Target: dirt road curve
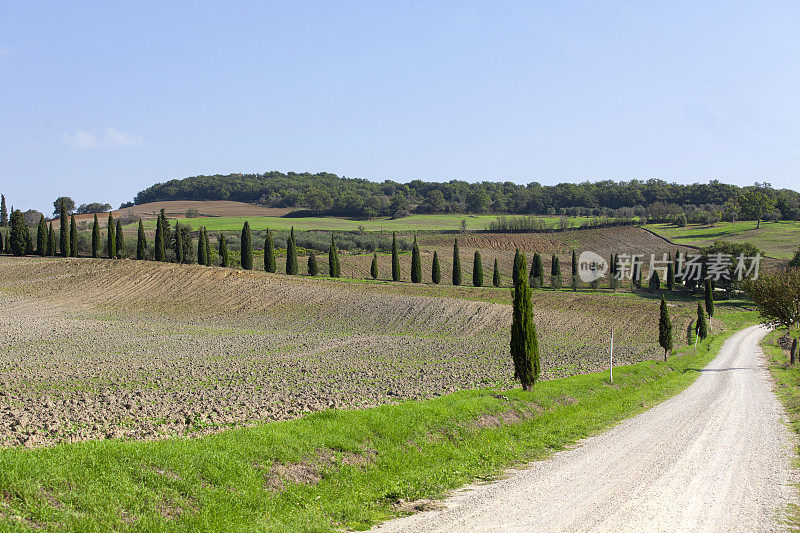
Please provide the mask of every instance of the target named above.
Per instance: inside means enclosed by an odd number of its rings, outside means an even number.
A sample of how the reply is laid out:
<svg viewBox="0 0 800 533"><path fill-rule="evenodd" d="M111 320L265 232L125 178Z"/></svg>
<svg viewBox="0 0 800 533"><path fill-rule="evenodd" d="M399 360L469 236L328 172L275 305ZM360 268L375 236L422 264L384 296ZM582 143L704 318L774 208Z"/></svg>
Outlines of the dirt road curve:
<svg viewBox="0 0 800 533"><path fill-rule="evenodd" d="M691 387L669 400L546 461L537 462L497 483L468 487L447 500L442 510L430 511L386 523L378 531L450 532L471 531L671 531L675 530L756 531L780 529L781 509L795 501L797 474L792 468L794 439L785 425L782 407L773 392L758 343L768 331L758 326L735 333L723 346L719 354Z"/></svg>

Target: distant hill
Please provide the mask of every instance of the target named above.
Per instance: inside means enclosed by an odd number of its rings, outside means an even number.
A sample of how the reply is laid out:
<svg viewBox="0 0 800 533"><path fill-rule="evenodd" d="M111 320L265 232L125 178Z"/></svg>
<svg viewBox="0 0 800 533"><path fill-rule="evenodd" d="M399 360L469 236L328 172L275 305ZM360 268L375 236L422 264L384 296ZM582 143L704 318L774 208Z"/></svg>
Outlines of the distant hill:
<svg viewBox="0 0 800 533"><path fill-rule="evenodd" d="M657 219L676 216L681 213L718 212L727 201L754 187L740 187L715 181L685 185L655 179L621 182L607 181L542 185L536 182L524 185L507 182L489 182L470 183L456 180L443 183L414 180L405 184L387 180L381 183L360 179L347 178L328 173L283 173L274 171L261 174L237 174L189 177L156 184L138 193L133 201L135 205L165 201L225 200L252 203L270 207L308 210L311 214L370 218L380 216L401 216L408 213L461 213L558 214L573 216L646 216ZM758 188L772 198L776 213L769 213L774 217L793 219L800 217L800 194L789 189L776 190L764 184Z"/></svg>

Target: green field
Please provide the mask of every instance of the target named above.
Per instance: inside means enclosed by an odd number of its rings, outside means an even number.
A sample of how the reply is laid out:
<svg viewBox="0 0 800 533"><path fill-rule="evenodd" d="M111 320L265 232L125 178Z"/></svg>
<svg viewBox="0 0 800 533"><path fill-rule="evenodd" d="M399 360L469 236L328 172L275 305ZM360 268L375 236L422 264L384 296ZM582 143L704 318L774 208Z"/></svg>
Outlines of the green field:
<svg viewBox="0 0 800 533"><path fill-rule="evenodd" d="M672 224L649 224L644 227L678 244L691 245L701 247L712 245L714 241L722 240L741 243L748 242L753 244L763 251L767 256L779 259L790 259L800 246L800 222L794 221L761 222L760 228L756 229L757 224L754 220L734 223L726 222L717 223L713 226L703 225L689 225L685 227L679 227Z"/></svg>
<svg viewBox="0 0 800 533"><path fill-rule="evenodd" d="M301 217L297 218L277 217L202 217L180 220L193 229L205 227L210 231L240 231L246 219L253 229L289 230L293 227L299 231L316 230L359 231L390 231L405 232L461 230L462 220L466 222L466 230L487 230L490 223L498 218L494 215L412 215L407 217L397 219L383 218L364 220L359 220L331 217ZM556 228L559 222L558 217L536 217L545 221L547 227ZM577 225L588 219L584 218L570 218L570 224ZM155 220L145 221L145 228L155 229Z"/></svg>

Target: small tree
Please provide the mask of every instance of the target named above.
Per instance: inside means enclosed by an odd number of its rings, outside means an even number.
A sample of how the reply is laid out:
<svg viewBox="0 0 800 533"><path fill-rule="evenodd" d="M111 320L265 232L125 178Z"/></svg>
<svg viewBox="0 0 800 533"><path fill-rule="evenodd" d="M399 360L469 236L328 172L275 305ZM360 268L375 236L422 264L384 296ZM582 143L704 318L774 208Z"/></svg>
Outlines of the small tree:
<svg viewBox="0 0 800 533"><path fill-rule="evenodd" d="M137 235L137 251L136 258L139 260L143 260L147 259L147 243L146 236L142 220L139 219Z"/></svg>
<svg viewBox="0 0 800 533"><path fill-rule="evenodd" d="M319 271L319 270L314 250L311 248L309 254L307 264L307 271L309 276L317 276Z"/></svg>
<svg viewBox="0 0 800 533"><path fill-rule="evenodd" d="M513 313L511 332L510 351L514 365L515 379L521 382L523 390L531 390L539 376L539 352L537 335L532 311L531 294L527 276L520 275L514 288ZM522 261L524 261L524 254L520 254Z"/></svg>
<svg viewBox="0 0 800 533"><path fill-rule="evenodd" d="M649 288L650 292L655 293L660 290L660 278L657 271L653 269L649 282Z"/></svg>
<svg viewBox="0 0 800 533"><path fill-rule="evenodd" d="M396 282L400 280L400 269L399 258L396 240L396 235L393 231L392 236L392 247L391 251L392 257L392 280Z"/></svg>
<svg viewBox="0 0 800 533"><path fill-rule="evenodd" d="M612 291L616 291L619 287L620 283L619 266L618 257L612 253L610 267L609 283L609 287Z"/></svg>
<svg viewBox="0 0 800 533"><path fill-rule="evenodd" d="M493 286L495 287L499 287L501 283L501 276L499 271L498 260L496 259L494 260L493 275Z"/></svg>
<svg viewBox="0 0 800 533"><path fill-rule="evenodd" d="M462 273L460 259L460 252L459 248L458 239L454 239L453 261L452 284L456 286L461 285L462 281Z"/></svg>
<svg viewBox="0 0 800 533"><path fill-rule="evenodd" d="M478 287L482 287L484 283L484 275L481 255L479 251L476 250L474 254L473 265L473 286Z"/></svg>
<svg viewBox="0 0 800 533"><path fill-rule="evenodd" d="M378 261L377 254L373 252L373 256L371 264L370 273L373 280L376 280L378 276Z"/></svg>
<svg viewBox="0 0 800 533"><path fill-rule="evenodd" d="M224 233L221 230L218 236L218 247L220 259L220 266L225 267L229 267L230 263L226 240Z"/></svg>
<svg viewBox="0 0 800 533"><path fill-rule="evenodd" d="M431 279L434 284L441 284L441 272L439 260L437 251L434 251L432 263Z"/></svg>
<svg viewBox="0 0 800 533"><path fill-rule="evenodd" d="M417 243L417 239L415 234L412 250L411 273L411 279L412 283L421 283L422 279L422 272L420 251Z"/></svg>
<svg viewBox="0 0 800 533"><path fill-rule="evenodd" d="M122 226L121 221L117 218L116 225L116 258L122 258L126 255L124 235Z"/></svg>
<svg viewBox="0 0 800 533"><path fill-rule="evenodd" d="M536 289L543 287L543 265L542 261L541 256L538 252L535 252L531 268L530 275L530 284L531 288Z"/></svg>
<svg viewBox="0 0 800 533"><path fill-rule="evenodd" d="M668 311L667 305L665 300L662 295L660 307L659 332L659 344L665 351L664 357L666 362L669 353L673 348L673 344L672 323Z"/></svg>
<svg viewBox="0 0 800 533"><path fill-rule="evenodd" d="M0 194L0 227L4 227L8 226L9 222L8 214L7 210L5 196Z"/></svg>
<svg viewBox="0 0 800 533"><path fill-rule="evenodd" d="M696 334L701 341L708 337L708 323L704 309L702 304L698 301L697 309Z"/></svg>
<svg viewBox="0 0 800 533"><path fill-rule="evenodd" d="M116 257L116 235L114 221L113 216L109 212L107 224L107 228L106 251L110 260Z"/></svg>
<svg viewBox="0 0 800 533"><path fill-rule="evenodd" d="M673 291L675 287L675 282L674 267L671 261L667 266L667 278L666 282L668 291Z"/></svg>
<svg viewBox="0 0 800 533"><path fill-rule="evenodd" d="M799 332L800 320L800 269L794 268L789 268L785 270L776 270L760 274L757 280L746 282L745 287L748 294L758 307L759 314L764 324L775 327L785 327L790 335L796 340ZM795 364L796 346L793 342L793 348L790 353L790 364Z"/></svg>
<svg viewBox="0 0 800 533"><path fill-rule="evenodd" d="M551 260L551 273L550 277L551 287L554 289L560 289L562 286L562 276L561 271L560 262L554 253Z"/></svg>
<svg viewBox="0 0 800 533"><path fill-rule="evenodd" d="M249 222L245 221L242 229L241 236L240 252L241 254L241 265L242 269L249 270L253 270L253 260L252 237Z"/></svg>
<svg viewBox="0 0 800 533"><path fill-rule="evenodd" d="M73 213L70 217L70 236L69 240L70 244L70 257L78 257L78 235L76 221Z"/></svg>
<svg viewBox="0 0 800 533"><path fill-rule="evenodd" d="M205 242L206 266L213 266L212 257L212 250L209 237L208 232L205 227L203 231L203 235Z"/></svg>
<svg viewBox="0 0 800 533"><path fill-rule="evenodd" d="M276 272L276 263L273 238L269 227L266 231L264 250L264 266L265 272L273 273Z"/></svg>
<svg viewBox="0 0 800 533"><path fill-rule="evenodd" d="M578 262L577 260L576 251L572 249L571 268L571 287L573 291L577 291L579 284Z"/></svg>
<svg viewBox="0 0 800 533"><path fill-rule="evenodd" d="M298 275L298 265L297 252L294 234L294 229L292 226L287 243L286 273L287 275Z"/></svg>
<svg viewBox="0 0 800 533"><path fill-rule="evenodd" d="M197 253L197 261L199 265L206 265L206 243L203 234L203 228L201 228L199 232L198 238Z"/></svg>
<svg viewBox="0 0 800 533"><path fill-rule="evenodd" d="M713 287L710 281L706 279L704 286L704 295L706 311L709 319L713 318L714 312L714 308Z"/></svg>
<svg viewBox="0 0 800 533"><path fill-rule="evenodd" d="M517 279L519 278L520 272L520 250L517 248L515 251L515 255L513 260L512 273L512 282L513 286L516 286ZM523 272L527 271L527 264L522 267Z"/></svg>
<svg viewBox="0 0 800 533"><path fill-rule="evenodd" d="M59 203L59 215L60 235L59 239L60 249L59 249L61 257L68 257L70 254L70 249L69 236L67 222L67 207L66 202L63 201Z"/></svg>
<svg viewBox="0 0 800 533"><path fill-rule="evenodd" d="M26 249L26 243L25 239L26 227L24 217L20 210L15 210L12 208L10 220L11 231L8 240L10 243L10 251L15 256L21 256L25 255Z"/></svg>
<svg viewBox="0 0 800 533"><path fill-rule="evenodd" d="M340 276L340 266L338 254L338 248L335 242L335 238L333 233L331 233L331 242L329 252L329 273L330 277L339 278Z"/></svg>
<svg viewBox="0 0 800 533"><path fill-rule="evenodd" d="M51 221L48 229L46 249L45 256L54 256L56 251L56 246L54 233L52 221Z"/></svg>
<svg viewBox="0 0 800 533"><path fill-rule="evenodd" d="M98 218L95 212L94 216L92 232L92 258L100 258L100 234L99 223Z"/></svg>
<svg viewBox="0 0 800 533"><path fill-rule="evenodd" d="M159 216L157 219L156 228L154 248L154 259L157 261L165 261L165 248L163 226L162 222L162 218ZM96 214L95 219L96 221Z"/></svg>
<svg viewBox="0 0 800 533"><path fill-rule="evenodd" d="M37 229L37 245L36 250L39 256L46 256L47 238L48 234L47 225L45 221L44 216L41 216Z"/></svg>

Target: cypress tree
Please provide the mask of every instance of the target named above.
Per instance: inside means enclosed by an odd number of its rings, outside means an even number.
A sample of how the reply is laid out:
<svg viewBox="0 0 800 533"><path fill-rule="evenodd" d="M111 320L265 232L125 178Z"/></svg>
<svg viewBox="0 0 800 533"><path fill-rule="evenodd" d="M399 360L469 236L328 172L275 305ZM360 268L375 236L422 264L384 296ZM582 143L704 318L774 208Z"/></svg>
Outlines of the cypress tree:
<svg viewBox="0 0 800 533"><path fill-rule="evenodd" d="M70 218L70 236L69 240L70 244L70 257L78 257L78 236L76 223L75 218L73 213Z"/></svg>
<svg viewBox="0 0 800 533"><path fill-rule="evenodd" d="M172 240L172 234L169 221L166 217L164 209L161 209L160 214L162 221L162 232L164 252L163 257L163 261L167 262L169 259L167 252L171 245L175 246ZM178 227L177 220L176 222L176 228Z"/></svg>
<svg viewBox="0 0 800 533"><path fill-rule="evenodd" d="M220 260L220 265L223 267L229 267L229 257L227 247L226 239L224 234L221 230L218 237L219 243L219 247L218 245Z"/></svg>
<svg viewBox="0 0 800 533"><path fill-rule="evenodd" d="M432 264L431 279L434 284L441 284L441 272L439 260L437 251L434 251L433 259Z"/></svg>
<svg viewBox="0 0 800 533"><path fill-rule="evenodd" d="M666 302L662 296L660 307L659 332L659 344L665 351L665 362L667 359L668 354L673 348L673 344L672 325Z"/></svg>
<svg viewBox="0 0 800 533"><path fill-rule="evenodd" d="M708 335L708 323L704 309L702 304L698 301L697 310L697 318L696 333L700 340L704 340Z"/></svg>
<svg viewBox="0 0 800 533"><path fill-rule="evenodd" d="M411 281L414 283L421 283L422 279L421 264L421 260L420 251L417 242L417 238L415 234L412 250L411 275Z"/></svg>
<svg viewBox="0 0 800 533"><path fill-rule="evenodd" d="M579 281L578 264L576 252L575 250L572 250L571 267L571 287L573 291L576 291L579 285Z"/></svg>
<svg viewBox="0 0 800 533"><path fill-rule="evenodd" d="M498 265L498 260L496 259L494 260L493 279L493 286L495 287L499 287L501 283L501 278Z"/></svg>
<svg viewBox="0 0 800 533"><path fill-rule="evenodd" d="M675 287L675 273L673 264L670 260L670 262L667 266L667 278L666 282L668 291L673 291Z"/></svg>
<svg viewBox="0 0 800 533"><path fill-rule="evenodd" d="M67 222L67 210L64 202L62 201L59 206L59 215L60 233L59 237L60 253L61 257L68 257L70 254L69 236Z"/></svg>
<svg viewBox="0 0 800 533"><path fill-rule="evenodd" d="M212 257L212 250L209 237L208 236L208 232L205 227L203 233L205 242L206 262L206 266L213 266Z"/></svg>
<svg viewBox="0 0 800 533"><path fill-rule="evenodd" d="M5 235L4 252L7 254L11 254L12 252L10 233L10 232L7 231Z"/></svg>
<svg viewBox="0 0 800 533"><path fill-rule="evenodd" d="M339 278L341 273L340 270L340 265L338 255L338 248L336 245L334 235L335 234L331 233L331 242L329 250L329 273L330 277Z"/></svg>
<svg viewBox="0 0 800 533"><path fill-rule="evenodd" d="M175 230L174 247L175 261L180 264L184 262L185 258L184 251L183 232L181 231L181 227L180 223L176 220Z"/></svg>
<svg viewBox="0 0 800 533"><path fill-rule="evenodd" d="M551 287L554 289L560 289L562 286L562 279L560 262L554 253L551 260L551 277L550 275Z"/></svg>
<svg viewBox="0 0 800 533"><path fill-rule="evenodd" d="M399 257L397 247L396 239L396 235L393 231L392 238L392 280L396 282L396 281L400 281L400 270Z"/></svg>
<svg viewBox="0 0 800 533"><path fill-rule="evenodd" d="M714 312L714 308L713 289L710 281L706 280L704 286L704 294L706 311L709 319L713 318Z"/></svg>
<svg viewBox="0 0 800 533"><path fill-rule="evenodd" d="M539 377L539 352L537 335L532 312L531 294L527 276L520 275L514 288L513 317L511 331L510 352L514 364L515 378L521 382L523 390L530 391ZM521 261L525 261L524 254L520 254Z"/></svg>
<svg viewBox="0 0 800 533"><path fill-rule="evenodd" d="M462 275L460 259L460 254L458 242L457 237L454 241L453 258L452 284L456 286L461 285L462 279Z"/></svg>
<svg viewBox="0 0 800 533"><path fill-rule="evenodd" d="M657 271L653 269L649 282L649 290L654 293L660 291L660 278Z"/></svg>
<svg viewBox="0 0 800 533"><path fill-rule="evenodd" d="M34 253L34 247L31 235L29 229L27 225L23 224L23 237L25 245L25 254L30 255ZM23 223L24 221L24 215L23 217Z"/></svg>
<svg viewBox="0 0 800 533"><path fill-rule="evenodd" d="M290 233L290 235L287 241L286 274L294 275L298 274L297 252L295 243L294 230L292 226Z"/></svg>
<svg viewBox="0 0 800 533"><path fill-rule="evenodd" d="M264 252L264 266L265 272L274 273L276 272L276 261L275 257L274 248L273 238L271 232L269 228L267 228L265 239Z"/></svg>
<svg viewBox="0 0 800 533"><path fill-rule="evenodd" d="M310 251L308 258L308 262L307 266L308 270L308 275L313 276L317 276L319 271L317 262L314 250L313 251L313 247Z"/></svg>
<svg viewBox="0 0 800 533"><path fill-rule="evenodd" d="M6 227L9 223L8 212L7 212L5 196L0 194L0 227Z"/></svg>
<svg viewBox="0 0 800 533"><path fill-rule="evenodd" d="M139 219L137 238L137 256L136 256L138 260L145 260L147 257L147 245L146 236L143 225L142 219Z"/></svg>
<svg viewBox="0 0 800 533"><path fill-rule="evenodd" d="M530 274L530 287L534 289L542 288L543 284L543 266L541 256L538 252L535 252L532 263Z"/></svg>
<svg viewBox="0 0 800 533"><path fill-rule="evenodd" d="M116 224L116 257L121 258L125 257L126 252L125 247L125 243L123 230L120 219L117 219Z"/></svg>
<svg viewBox="0 0 800 533"><path fill-rule="evenodd" d="M203 228L201 228L198 237L197 260L198 264L202 266L206 264L206 256L207 258L206 249L206 243L205 239L203 235Z"/></svg>
<svg viewBox="0 0 800 533"><path fill-rule="evenodd" d="M47 225L45 221L43 215L40 219L37 230L37 245L36 252L41 256L46 256L47 236Z"/></svg>
<svg viewBox="0 0 800 533"><path fill-rule="evenodd" d="M165 261L165 252L164 237L162 221L161 215L157 218L156 229L154 247L154 257L155 261Z"/></svg>
<svg viewBox="0 0 800 533"><path fill-rule="evenodd" d="M56 253L56 244L54 231L52 221L51 221L49 225L48 234L48 238L46 248L46 256L54 256Z"/></svg>
<svg viewBox="0 0 800 533"><path fill-rule="evenodd" d="M10 252L16 256L20 256L25 255L26 250L25 233L26 228L24 218L20 210L15 210L12 208L9 224L10 224L10 234L7 239L7 243L10 248Z"/></svg>
<svg viewBox="0 0 800 533"><path fill-rule="evenodd" d="M116 257L116 236L114 224L114 220L110 212L109 215L107 225L107 235L106 250L109 258L112 259Z"/></svg>
<svg viewBox="0 0 800 533"><path fill-rule="evenodd" d="M632 277L632 286L634 290L641 288L641 278L642 274L641 269L641 264L638 258L633 258Z"/></svg>
<svg viewBox="0 0 800 533"><path fill-rule="evenodd" d="M482 287L484 282L484 276L483 269L482 260L480 252L476 250L474 254L473 267L473 286L478 287Z"/></svg>
<svg viewBox="0 0 800 533"><path fill-rule="evenodd" d="M373 280L376 280L378 276L378 261L377 254L373 252L373 256L371 264L370 273Z"/></svg>
<svg viewBox="0 0 800 533"><path fill-rule="evenodd" d="M610 269L609 284L609 288L615 291L619 287L620 281L619 276L618 257L612 253L611 260Z"/></svg>
<svg viewBox="0 0 800 533"><path fill-rule="evenodd" d="M2 231L0 231L0 254L4 253L5 252L4 243L4 232Z"/></svg>
<svg viewBox="0 0 800 533"><path fill-rule="evenodd" d="M516 286L516 283L519 276L520 268L520 260L519 262L520 255L520 251L517 247L515 254L513 262L512 273L512 282L513 286ZM527 270L527 264L522 270Z"/></svg>
<svg viewBox="0 0 800 533"><path fill-rule="evenodd" d="M94 214L94 217L92 233L92 258L100 258L100 232L98 219L96 214Z"/></svg>
<svg viewBox="0 0 800 533"><path fill-rule="evenodd" d="M248 221L245 221L242 229L241 236L240 252L241 254L241 267L246 270L252 270L253 266L253 255L251 235L250 226Z"/></svg>

